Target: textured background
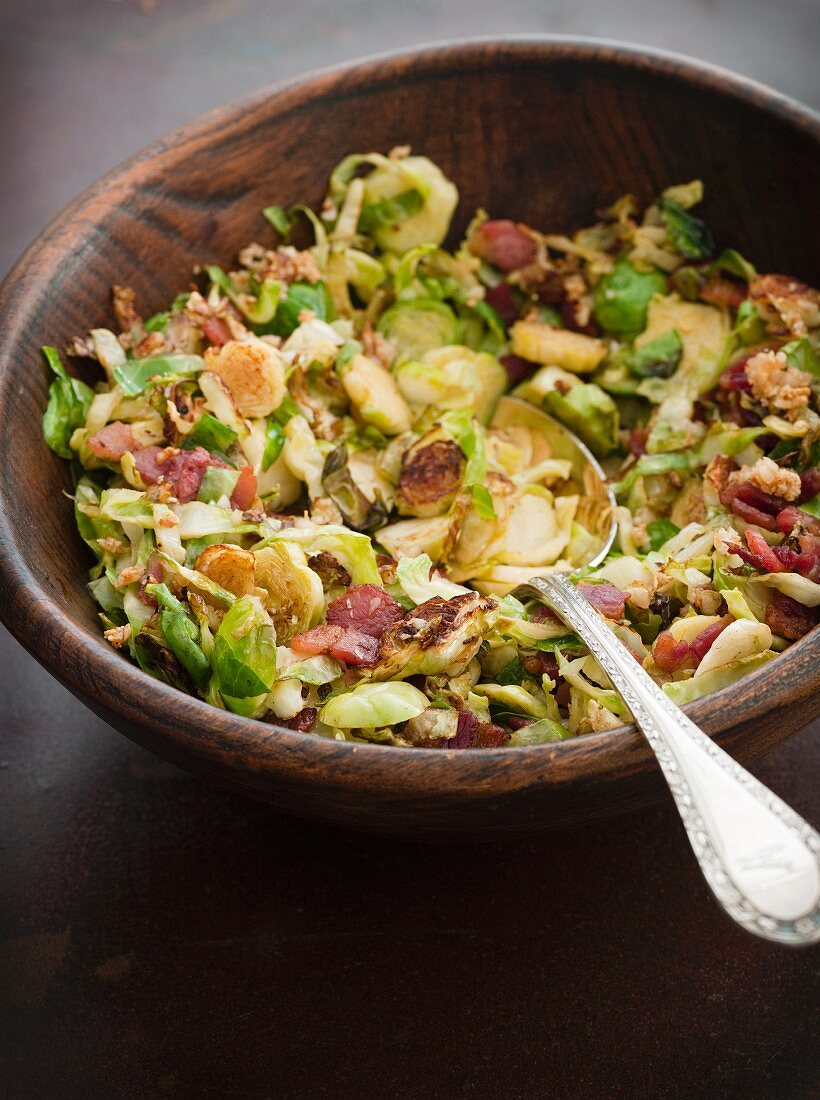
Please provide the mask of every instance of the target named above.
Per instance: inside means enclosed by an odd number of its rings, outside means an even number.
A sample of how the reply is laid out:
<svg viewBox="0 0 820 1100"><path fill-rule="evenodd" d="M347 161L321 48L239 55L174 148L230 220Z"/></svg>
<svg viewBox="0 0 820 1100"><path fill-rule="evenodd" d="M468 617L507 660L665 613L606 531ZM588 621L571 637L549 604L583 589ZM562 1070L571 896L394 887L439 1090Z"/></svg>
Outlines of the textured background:
<svg viewBox="0 0 820 1100"><path fill-rule="evenodd" d="M289 819L206 786L125 741L73 700L0 629L0 1094L11 1097L295 1096L812 1097L817 1095L818 954L796 954L751 940L724 920L710 901L669 806L555 838L441 850L358 837ZM193 115L266 83L375 51L455 36L553 32L615 37L685 52L727 66L820 106L816 64L819 14L815 0L493 0L361 0L288 3L240 0L0 0L0 147L4 150L0 204L0 274L67 200L122 158ZM820 751L814 727L753 768L760 777L817 824Z"/></svg>

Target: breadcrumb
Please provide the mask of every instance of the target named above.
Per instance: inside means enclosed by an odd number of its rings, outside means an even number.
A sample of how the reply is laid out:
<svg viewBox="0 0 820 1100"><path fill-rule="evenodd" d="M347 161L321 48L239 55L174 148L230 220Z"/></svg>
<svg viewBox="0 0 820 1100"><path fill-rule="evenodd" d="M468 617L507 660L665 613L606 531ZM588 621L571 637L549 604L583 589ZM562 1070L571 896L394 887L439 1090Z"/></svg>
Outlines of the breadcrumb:
<svg viewBox="0 0 820 1100"><path fill-rule="evenodd" d="M131 637L132 629L130 624L121 625L104 631L104 637L115 649L119 649L126 645Z"/></svg>
<svg viewBox="0 0 820 1100"><path fill-rule="evenodd" d="M762 457L752 466L746 466L730 474L727 485L730 489L742 483L750 483L762 491L787 501L797 500L801 492L801 480L798 472L778 466L770 457Z"/></svg>
<svg viewBox="0 0 820 1100"><path fill-rule="evenodd" d="M796 338L805 337L809 329L820 326L820 296L816 290L788 276L771 274L757 276L751 282L749 288L750 297L755 303L769 330L774 333L787 333Z"/></svg>
<svg viewBox="0 0 820 1100"><path fill-rule="evenodd" d="M745 372L751 386L754 398L775 409L790 410L807 406L810 398L811 375L788 365L784 352L763 351L752 357L746 364Z"/></svg>

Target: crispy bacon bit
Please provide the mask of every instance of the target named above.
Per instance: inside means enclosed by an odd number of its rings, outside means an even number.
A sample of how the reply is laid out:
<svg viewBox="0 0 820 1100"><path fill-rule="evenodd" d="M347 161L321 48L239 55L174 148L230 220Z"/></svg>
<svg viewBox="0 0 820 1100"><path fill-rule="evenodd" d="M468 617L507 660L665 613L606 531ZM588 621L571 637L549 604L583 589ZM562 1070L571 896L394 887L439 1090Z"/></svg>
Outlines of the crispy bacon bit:
<svg viewBox="0 0 820 1100"><path fill-rule="evenodd" d="M742 285L724 277L715 276L707 280L700 292L700 298L707 303L721 307L728 307L737 309L747 296L746 290Z"/></svg>
<svg viewBox="0 0 820 1100"><path fill-rule="evenodd" d="M536 369L538 365L515 354L511 353L500 357L500 361L506 370L511 385L517 384L532 373Z"/></svg>
<svg viewBox="0 0 820 1100"><path fill-rule="evenodd" d="M136 468L145 483L150 485L162 482L169 484L178 500L183 504L192 500L198 495L204 473L208 466L215 466L225 468L226 464L203 448L199 447L187 451L151 446L138 451L135 457Z"/></svg>
<svg viewBox="0 0 820 1100"><path fill-rule="evenodd" d="M471 712L467 711L458 711L458 726L456 736L447 741L445 747L452 749L498 748L509 740L510 734L499 726L481 719Z"/></svg>
<svg viewBox="0 0 820 1100"><path fill-rule="evenodd" d="M155 331L153 332L148 332L145 337L134 346L133 353L135 358L147 358L159 354L165 347L165 337L163 333Z"/></svg>
<svg viewBox="0 0 820 1100"><path fill-rule="evenodd" d="M652 651L652 655L655 665L660 669L667 672L675 672L691 662L692 658L689 644L685 641L677 641L670 631L664 631L658 635Z"/></svg>
<svg viewBox="0 0 820 1100"><path fill-rule="evenodd" d="M766 608L765 621L772 631L790 640L796 640L802 637L816 625L818 620L818 609L807 607L785 594L775 591L774 602Z"/></svg>
<svg viewBox="0 0 820 1100"><path fill-rule="evenodd" d="M508 283L503 282L486 290L485 300L499 315L506 326L510 325L517 319L519 311L514 299L512 289Z"/></svg>
<svg viewBox="0 0 820 1100"><path fill-rule="evenodd" d="M608 582L599 584L592 584L581 581L577 586L578 589L592 606L607 618L611 620L617 620L624 617L626 596L620 589Z"/></svg>
<svg viewBox="0 0 820 1100"><path fill-rule="evenodd" d="M316 708L312 707L305 707L290 719L279 720L277 724L281 724L287 728L300 732L309 732L314 728L316 721L318 712Z"/></svg>
<svg viewBox="0 0 820 1100"><path fill-rule="evenodd" d="M200 322L200 326L203 334L213 345L221 346L232 340L232 334L226 323L221 319L212 315L211 317L203 317Z"/></svg>
<svg viewBox="0 0 820 1100"><path fill-rule="evenodd" d="M537 652L522 658L521 662L526 672L531 676L540 678L545 675L554 680L558 677L558 663L554 654L543 652Z"/></svg>
<svg viewBox="0 0 820 1100"><path fill-rule="evenodd" d="M552 609L540 603L530 614L530 620L537 623L542 622L551 622L558 621L558 616Z"/></svg>
<svg viewBox="0 0 820 1100"><path fill-rule="evenodd" d="M230 498L231 506L244 512L250 508L257 495L257 480L251 466L243 466L239 472L239 476Z"/></svg>
<svg viewBox="0 0 820 1100"><path fill-rule="evenodd" d="M163 563L153 551L149 556L146 564L144 573L139 581L137 589L137 598L148 607L157 609L157 601L155 596L145 591L147 585L160 583L164 580L165 572Z"/></svg>
<svg viewBox="0 0 820 1100"><path fill-rule="evenodd" d="M536 242L524 228L509 220L503 219L484 222L474 232L468 246L472 253L506 273L525 266L534 259L536 252Z"/></svg>
<svg viewBox="0 0 820 1100"><path fill-rule="evenodd" d="M748 564L764 572L781 572L790 570L797 563L798 555L785 545L770 547L763 536L751 527L745 532L746 548L738 544L730 544L728 548Z"/></svg>
<svg viewBox="0 0 820 1100"><path fill-rule="evenodd" d="M724 370L718 381L718 385L721 389L732 392L748 392L752 389L746 373L746 365L751 357L747 355Z"/></svg>
<svg viewBox="0 0 820 1100"><path fill-rule="evenodd" d="M690 644L689 648L697 663L701 661L709 650L716 639L731 623L735 621L733 615L725 615L720 621L709 626L699 633Z"/></svg>
<svg viewBox="0 0 820 1100"><path fill-rule="evenodd" d="M778 497L763 491L748 481L738 483L732 476L733 471L737 469L736 464L730 459L720 456L707 467L706 476L716 487L722 504L745 521L772 531L777 529L776 517L783 508L783 501Z"/></svg>
<svg viewBox="0 0 820 1100"><path fill-rule="evenodd" d="M796 506L792 505L784 508L777 515L777 529L789 535L798 524L811 535L820 536L820 520Z"/></svg>
<svg viewBox="0 0 820 1100"><path fill-rule="evenodd" d="M337 586L348 587L351 583L351 576L335 556L327 552L321 552L308 558L308 565L321 579L326 588Z"/></svg>
<svg viewBox="0 0 820 1100"><path fill-rule="evenodd" d="M800 473L801 485L800 502L804 502L820 494L820 467L814 466L806 469Z"/></svg>
<svg viewBox="0 0 820 1100"><path fill-rule="evenodd" d="M327 620L328 624L345 628L353 628L378 640L387 627L403 616L404 611L400 604L382 588L376 585L365 584L350 587L346 593L331 601L327 609Z"/></svg>
<svg viewBox="0 0 820 1100"><path fill-rule="evenodd" d="M357 667L374 665L378 661L379 649L378 640L358 629L332 625L322 625L294 637L290 645L295 652L310 655L328 653L336 659Z"/></svg>
<svg viewBox="0 0 820 1100"><path fill-rule="evenodd" d="M119 462L126 452L138 450L130 426L120 421L115 421L102 427L103 428L88 439L88 445L94 454L106 461Z"/></svg>
<svg viewBox="0 0 820 1100"><path fill-rule="evenodd" d="M639 457L645 454L649 433L649 429L645 428L634 428L630 434L628 446L631 454Z"/></svg>

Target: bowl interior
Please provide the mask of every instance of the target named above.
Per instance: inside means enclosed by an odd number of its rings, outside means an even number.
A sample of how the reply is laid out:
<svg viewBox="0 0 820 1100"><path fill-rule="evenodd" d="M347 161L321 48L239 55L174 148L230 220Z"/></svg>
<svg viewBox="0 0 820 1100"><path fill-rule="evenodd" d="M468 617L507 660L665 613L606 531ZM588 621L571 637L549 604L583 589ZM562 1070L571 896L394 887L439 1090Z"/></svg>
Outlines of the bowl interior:
<svg viewBox="0 0 820 1100"><path fill-rule="evenodd" d="M70 491L68 469L43 444L39 426L49 382L38 351L43 343L63 347L72 336L111 323L110 286L133 285L145 315L157 310L190 282L192 266L203 261L229 262L247 241L273 239L259 211L269 203L320 202L329 170L344 154L408 144L435 160L459 186L461 200L453 235L460 234L477 207L554 231L570 232L628 190L645 203L666 185L701 177L706 185L705 215L721 243L737 247L763 270L784 271L812 281L820 248L820 163L816 122L777 97L678 62L603 46L534 42L434 49L416 55L378 60L342 73L333 73L217 110L135 158L83 196L47 231L12 277L3 297L0 391L0 530L6 555L18 559L14 607L7 603L4 615L28 646L51 668L65 666L65 648L81 639L87 654L102 654L104 646L85 580L89 562L62 490ZM64 611L72 629L48 629L48 601ZM93 696L93 668L85 679Z"/></svg>

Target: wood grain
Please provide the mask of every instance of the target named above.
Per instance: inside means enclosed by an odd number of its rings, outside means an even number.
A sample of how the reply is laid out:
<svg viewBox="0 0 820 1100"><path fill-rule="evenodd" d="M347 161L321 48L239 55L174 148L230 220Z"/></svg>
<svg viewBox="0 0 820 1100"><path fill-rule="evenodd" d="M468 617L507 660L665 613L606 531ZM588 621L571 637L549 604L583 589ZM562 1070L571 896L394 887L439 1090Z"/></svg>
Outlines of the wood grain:
<svg viewBox="0 0 820 1100"><path fill-rule="evenodd" d="M159 308L188 280L192 265L211 258L227 262L244 242L267 233L258 213L269 202L320 201L328 167L348 151L409 143L433 158L458 182L462 195L460 231L476 205L555 230L570 230L627 189L646 200L664 185L701 176L707 184L705 214L723 243L733 243L765 269L787 271L812 282L820 246L820 124L814 115L753 84L668 57L586 43L531 41L441 48L377 60L257 95L211 113L139 154L76 200L25 255L3 287L0 304L0 616L29 651L96 712L141 744L201 775L294 812L371 830L432 839L455 839L562 827L658 799L664 788L648 749L630 728L539 748L457 753L340 744L245 720L209 707L148 678L104 643L84 584L88 563L61 490L70 488L66 467L46 450L38 429L48 383L37 349L109 320L108 291L114 281L133 284L146 312ZM742 761L767 751L818 713L820 640L814 632L761 672L689 708L690 715Z"/></svg>

